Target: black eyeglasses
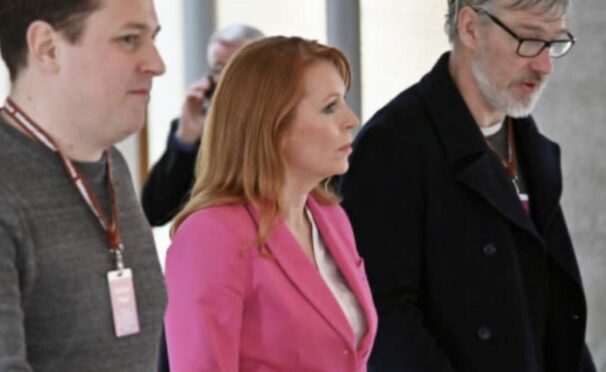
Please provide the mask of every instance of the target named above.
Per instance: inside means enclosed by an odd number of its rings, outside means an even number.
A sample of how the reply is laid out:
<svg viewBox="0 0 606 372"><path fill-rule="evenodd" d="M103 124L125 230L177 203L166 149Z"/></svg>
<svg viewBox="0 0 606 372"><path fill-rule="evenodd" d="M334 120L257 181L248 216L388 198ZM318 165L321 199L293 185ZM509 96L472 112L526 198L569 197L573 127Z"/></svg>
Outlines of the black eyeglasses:
<svg viewBox="0 0 606 372"><path fill-rule="evenodd" d="M576 41L574 37L570 32L566 31L567 39L560 39L549 41L538 39L521 38L501 21L495 16L491 14L487 11L481 8L471 8L479 14L485 14L496 24L518 41L517 54L522 57L529 58L537 56L546 48L548 48L550 56L554 58L562 57L570 51Z"/></svg>

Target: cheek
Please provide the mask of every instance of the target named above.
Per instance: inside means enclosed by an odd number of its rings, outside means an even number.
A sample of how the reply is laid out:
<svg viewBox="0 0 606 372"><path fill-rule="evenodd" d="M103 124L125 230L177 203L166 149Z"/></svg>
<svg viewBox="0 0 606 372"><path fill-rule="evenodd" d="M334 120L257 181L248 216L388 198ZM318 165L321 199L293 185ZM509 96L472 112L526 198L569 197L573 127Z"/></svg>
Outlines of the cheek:
<svg viewBox="0 0 606 372"><path fill-rule="evenodd" d="M289 164L293 165L304 166L306 163L315 162L314 159L320 159L324 157L323 152L326 147L324 143L321 141L321 137L317 136L313 131L303 130L292 134L284 143L283 148L285 159Z"/></svg>

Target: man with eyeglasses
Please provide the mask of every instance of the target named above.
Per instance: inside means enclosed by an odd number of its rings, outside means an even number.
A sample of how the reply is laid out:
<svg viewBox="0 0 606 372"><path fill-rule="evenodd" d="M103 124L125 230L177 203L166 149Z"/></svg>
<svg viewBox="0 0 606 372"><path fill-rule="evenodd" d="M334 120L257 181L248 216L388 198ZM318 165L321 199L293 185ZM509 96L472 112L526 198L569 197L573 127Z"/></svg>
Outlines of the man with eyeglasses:
<svg viewBox="0 0 606 372"><path fill-rule="evenodd" d="M560 204L562 188L559 147L539 133L531 114L557 58L566 55L576 42L563 21L570 1L566 0L448 0L447 29L452 48L419 83L401 93L373 116L357 137L348 172L341 180L342 202L351 219L358 246L365 263L379 316L379 330L370 364L376 371L487 372L588 372L596 371L585 343L587 312L579 270Z"/></svg>

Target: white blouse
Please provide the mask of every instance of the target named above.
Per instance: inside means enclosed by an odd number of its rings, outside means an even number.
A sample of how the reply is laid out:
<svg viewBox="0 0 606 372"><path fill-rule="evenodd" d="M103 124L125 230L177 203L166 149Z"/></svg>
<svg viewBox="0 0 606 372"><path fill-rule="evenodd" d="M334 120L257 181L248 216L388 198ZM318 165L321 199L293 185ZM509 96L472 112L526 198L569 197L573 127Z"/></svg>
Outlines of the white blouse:
<svg viewBox="0 0 606 372"><path fill-rule="evenodd" d="M318 270L330 289L339 304L351 327L355 336L357 346L367 330L367 324L365 316L359 303L335 263L330 252L326 248L324 241L320 235L312 215L308 208L305 210L312 229L312 236L313 252Z"/></svg>

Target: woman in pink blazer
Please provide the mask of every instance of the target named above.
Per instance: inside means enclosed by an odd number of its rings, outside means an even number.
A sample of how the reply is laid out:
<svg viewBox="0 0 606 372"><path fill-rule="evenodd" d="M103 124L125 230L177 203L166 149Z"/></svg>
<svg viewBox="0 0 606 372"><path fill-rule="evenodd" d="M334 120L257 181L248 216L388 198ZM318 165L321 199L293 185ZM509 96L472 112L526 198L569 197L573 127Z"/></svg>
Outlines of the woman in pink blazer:
<svg viewBox="0 0 606 372"><path fill-rule="evenodd" d="M349 67L344 55L336 49L299 38L271 37L246 46L228 64L215 94L204 131L202 149L198 159L197 176L190 200L175 220L173 242L168 252L166 270L169 301L165 322L171 371L244 371L321 372L364 371L376 331L377 320L362 261L358 255L349 221L325 182L329 177L347 171L353 130L359 122L343 100L351 79Z"/></svg>

